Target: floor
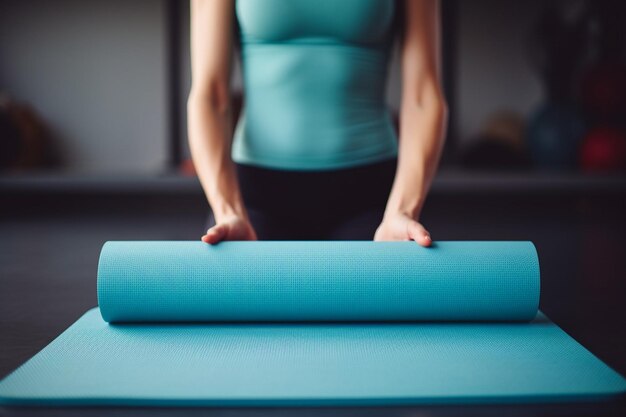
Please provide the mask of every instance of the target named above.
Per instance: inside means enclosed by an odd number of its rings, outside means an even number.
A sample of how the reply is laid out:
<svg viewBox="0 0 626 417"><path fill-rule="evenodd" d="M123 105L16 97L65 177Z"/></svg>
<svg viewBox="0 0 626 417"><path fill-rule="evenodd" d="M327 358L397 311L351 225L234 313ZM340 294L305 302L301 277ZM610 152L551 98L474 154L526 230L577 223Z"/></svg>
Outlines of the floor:
<svg viewBox="0 0 626 417"><path fill-rule="evenodd" d="M108 240L188 240L200 238L206 217L206 204L198 196L145 195L140 198L127 195L102 195L96 193L42 196L0 196L0 379L36 353L73 322L86 310L96 305L96 268L101 245ZM432 195L422 218L436 240L533 240L538 248L542 271L542 310L582 344L622 374L626 374L626 222L623 194L579 195L575 193L482 194L469 192L450 195ZM343 409L298 409L298 415L365 415L369 416L470 415L616 415L626 411L624 399L610 404L498 406ZM132 414L169 415L175 411L166 409L82 409L76 410L0 409L1 415L127 415ZM293 415L297 411L264 409L215 410L185 410L183 414L238 415Z"/></svg>

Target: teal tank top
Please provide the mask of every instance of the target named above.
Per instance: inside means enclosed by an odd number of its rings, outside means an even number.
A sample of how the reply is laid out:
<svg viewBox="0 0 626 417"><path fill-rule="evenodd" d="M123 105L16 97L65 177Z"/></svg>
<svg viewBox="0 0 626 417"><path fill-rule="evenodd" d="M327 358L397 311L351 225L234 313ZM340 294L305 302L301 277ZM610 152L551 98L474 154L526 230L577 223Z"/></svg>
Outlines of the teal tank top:
<svg viewBox="0 0 626 417"><path fill-rule="evenodd" d="M240 42L245 104L234 132L232 158L239 163L277 169L300 170L323 170L350 167L389 159L397 155L397 137L385 98L388 69L392 47L395 7L395 0L236 0L236 15Z"/></svg>

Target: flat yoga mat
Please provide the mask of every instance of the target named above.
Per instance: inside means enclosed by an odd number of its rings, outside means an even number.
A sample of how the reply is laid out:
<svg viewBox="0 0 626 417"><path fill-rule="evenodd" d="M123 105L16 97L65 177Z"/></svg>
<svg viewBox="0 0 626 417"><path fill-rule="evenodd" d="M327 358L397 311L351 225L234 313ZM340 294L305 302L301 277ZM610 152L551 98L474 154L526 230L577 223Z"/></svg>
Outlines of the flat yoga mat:
<svg viewBox="0 0 626 417"><path fill-rule="evenodd" d="M90 310L58 338L0 383L0 402L7 404L203 406L307 405L384 405L434 403L524 402L602 399L625 393L626 381L536 310L538 293L538 260L532 244L521 242L443 242L428 250L413 243L333 242L226 242L213 247L193 242L109 242L102 251L98 286L101 309ZM261 323L256 313L273 322ZM533 309L534 320L523 323ZM358 322L318 320L343 320L357 317Z"/></svg>

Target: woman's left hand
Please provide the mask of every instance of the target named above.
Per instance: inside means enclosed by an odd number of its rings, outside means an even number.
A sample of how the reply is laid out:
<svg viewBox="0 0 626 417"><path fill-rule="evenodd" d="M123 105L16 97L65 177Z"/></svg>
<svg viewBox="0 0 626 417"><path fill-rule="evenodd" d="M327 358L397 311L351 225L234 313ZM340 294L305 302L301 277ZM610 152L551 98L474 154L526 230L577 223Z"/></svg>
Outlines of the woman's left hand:
<svg viewBox="0 0 626 417"><path fill-rule="evenodd" d="M401 241L412 240L425 247L432 245L432 240L428 231L418 222L405 214L398 213L396 214L386 214L382 222L375 232L374 241Z"/></svg>

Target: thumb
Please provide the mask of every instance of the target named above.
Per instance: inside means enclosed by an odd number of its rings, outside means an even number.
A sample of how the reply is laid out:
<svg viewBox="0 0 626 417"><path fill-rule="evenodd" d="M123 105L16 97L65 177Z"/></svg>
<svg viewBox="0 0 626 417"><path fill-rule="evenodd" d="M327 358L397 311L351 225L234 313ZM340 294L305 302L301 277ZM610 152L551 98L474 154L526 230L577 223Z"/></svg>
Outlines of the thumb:
<svg viewBox="0 0 626 417"><path fill-rule="evenodd" d="M219 224L214 226L208 230L206 234L201 238L203 242L211 244L215 244L223 240L226 235L229 227L223 224Z"/></svg>
<svg viewBox="0 0 626 417"><path fill-rule="evenodd" d="M407 230L409 238L413 240L422 246L427 247L432 244L432 240L428 231L418 222L414 220L410 220L407 226Z"/></svg>

